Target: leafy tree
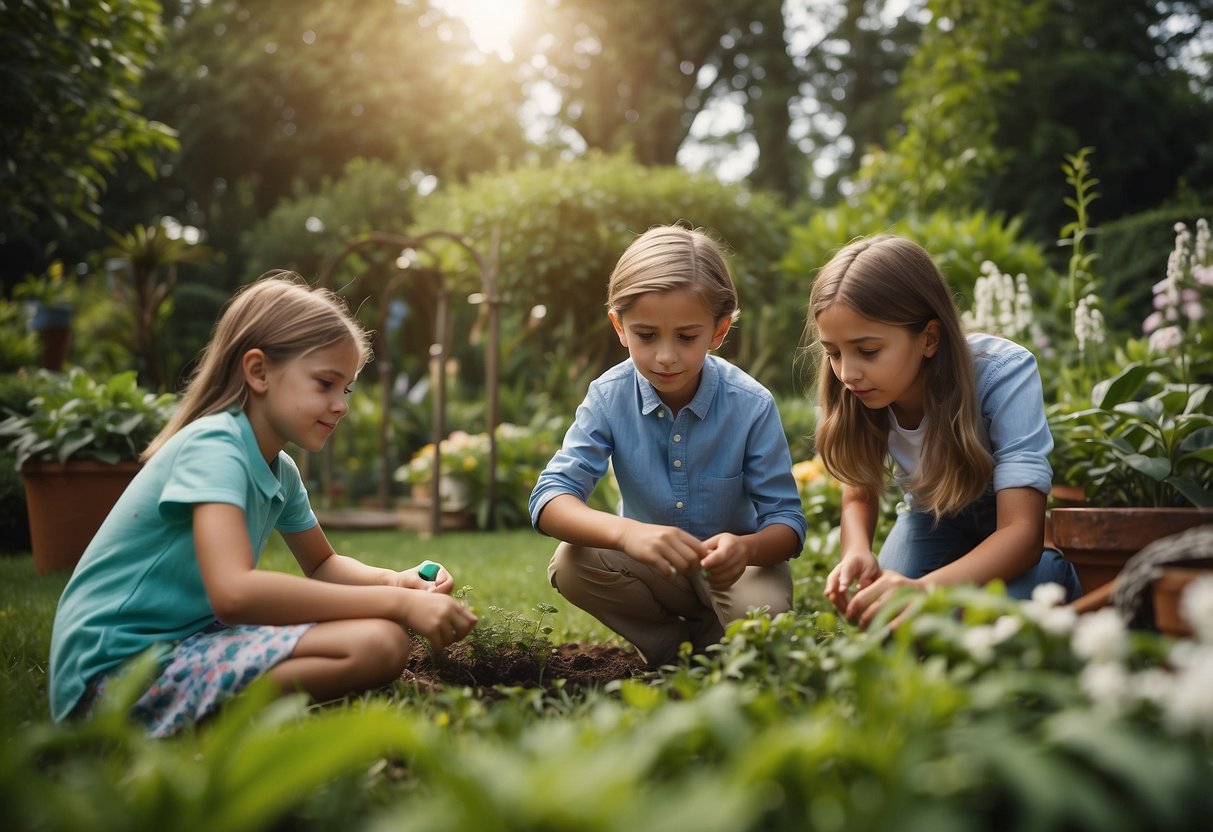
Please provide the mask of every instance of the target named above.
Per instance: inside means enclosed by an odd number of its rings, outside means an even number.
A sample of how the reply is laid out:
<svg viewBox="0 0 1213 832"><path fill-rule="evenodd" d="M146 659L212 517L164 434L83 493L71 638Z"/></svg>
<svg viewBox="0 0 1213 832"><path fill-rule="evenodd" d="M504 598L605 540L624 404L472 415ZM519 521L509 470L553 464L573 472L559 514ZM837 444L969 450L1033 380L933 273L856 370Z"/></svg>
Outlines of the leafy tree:
<svg viewBox="0 0 1213 832"><path fill-rule="evenodd" d="M893 201L910 214L946 207L963 208L977 204L983 184L1004 159L995 139L998 123L997 102L1010 93L1019 78L1015 70L998 66L1010 44L1035 28L1043 0L1011 5L986 3L979 0L926 0L930 20L904 74L897 94L906 102L899 134L883 154L878 152L860 175L883 199Z"/></svg>
<svg viewBox="0 0 1213 832"><path fill-rule="evenodd" d="M521 155L527 145L517 116L523 95L509 68L491 56L474 63L466 27L433 9L427 0L327 0L302 4L287 0L216 0L210 3L184 3L170 22L169 49L149 81L147 108L179 128L182 139L173 179L180 189L181 213L207 229L214 247L237 253L241 234L301 185L315 188L327 177L336 178L353 158L380 159L444 179L455 179Z"/></svg>
<svg viewBox="0 0 1213 832"><path fill-rule="evenodd" d="M1131 0L1109 15L1106 4L1092 0L1039 0L1013 5L980 3L975 0L928 0L922 5L929 18L919 47L907 66L898 93L905 103L900 127L861 175L862 183L911 212L939 207L980 207L1024 218L1025 228L1040 239L1051 239L1067 212L1054 187L1061 158L1083 145L1098 148L1105 194L1099 209L1107 218L1158 205L1186 186L1199 191L1213 186L1213 107L1191 59L1213 19L1212 0Z"/></svg>
<svg viewBox="0 0 1213 832"><path fill-rule="evenodd" d="M604 312L606 281L618 258L634 237L654 225L682 221L712 232L734 255L731 262L743 312L738 326L726 342L725 351L755 375L773 384L788 378L790 340L773 336L765 326L769 308L781 302L803 303L799 294L785 287L775 265L785 246L785 217L775 196L668 166L643 166L626 156L591 153L584 158L549 166L525 165L515 171L474 176L467 184L439 192L418 207L418 230L447 229L466 234L486 253L494 228L500 231L500 285L503 330L514 346L503 352L503 377L527 378L538 392L562 391L622 358ZM475 273L468 269L463 280L453 279L455 288L476 293L481 287ZM547 314L536 320L532 312L541 305ZM457 324L456 333L468 330Z"/></svg>
<svg viewBox="0 0 1213 832"><path fill-rule="evenodd" d="M801 59L804 78L812 93L801 106L811 108L805 120L809 128L799 147L810 158L825 157L835 164L833 170L819 178L815 191L829 202L838 195L841 185L856 174L863 154L871 147L884 145L891 130L899 124L901 108L896 93L901 76L917 45L923 27L916 17L904 13L890 20L883 14L884 4L869 0L827 0L813 4L813 16L827 30L821 38L803 52Z"/></svg>
<svg viewBox="0 0 1213 832"><path fill-rule="evenodd" d="M559 118L588 148L610 152L630 148L635 160L646 165L674 165L697 117L715 100L734 96L748 113L744 131L756 140L761 154L755 178L762 185L794 193L798 174L788 136L790 100L797 94L799 74L788 52L781 1L769 0L706 0L690 10L686 4L649 2L645 0L547 0L524 36L538 56L530 83L547 83L560 94Z"/></svg>
<svg viewBox="0 0 1213 832"><path fill-rule="evenodd" d="M1050 0L1044 5L1041 23L1013 47L1003 51L999 66L1015 72L1019 79L1013 90L995 101L997 126L994 138L1006 163L992 176L985 195L989 206L1023 216L1029 231L1045 239L1069 217L1054 185L1062 158L1082 146L1096 147L1101 182L1098 214L1103 221L1161 205L1183 188L1213 194L1213 103L1207 78L1198 77L1199 65L1187 59L1213 32L1213 3L1208 0L1123 0L1111 15L1106 4L1095 0Z"/></svg>
<svg viewBox="0 0 1213 832"><path fill-rule="evenodd" d="M161 40L160 5L154 0L0 0L0 151L0 199L6 207L0 226L0 250L19 245L40 246L51 234L35 235L34 227L49 220L61 231L72 219L97 227L100 197L121 159L133 158L147 175L153 175L156 153L176 147L171 129L140 114L136 91Z"/></svg>

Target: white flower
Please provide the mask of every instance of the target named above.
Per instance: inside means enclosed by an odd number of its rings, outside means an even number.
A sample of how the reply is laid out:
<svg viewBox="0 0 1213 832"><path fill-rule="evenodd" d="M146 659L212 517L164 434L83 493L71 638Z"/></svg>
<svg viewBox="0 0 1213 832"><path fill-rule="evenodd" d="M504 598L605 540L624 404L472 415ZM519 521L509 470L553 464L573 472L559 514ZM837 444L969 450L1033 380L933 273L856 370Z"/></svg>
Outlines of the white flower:
<svg viewBox="0 0 1213 832"><path fill-rule="evenodd" d="M1029 616L1033 618L1045 632L1056 635L1068 635L1072 630L1078 615L1071 607L1051 607L1037 610L1029 610Z"/></svg>
<svg viewBox="0 0 1213 832"><path fill-rule="evenodd" d="M1163 700L1164 717L1169 727L1181 731L1195 729L1213 730L1213 651L1204 647L1202 660L1196 661L1180 669L1174 676L1172 683Z"/></svg>
<svg viewBox="0 0 1213 832"><path fill-rule="evenodd" d="M1080 674L1080 687L1098 707L1114 710L1118 710L1131 699L1132 692L1128 675L1123 667L1117 663L1099 663L1086 666Z"/></svg>
<svg viewBox="0 0 1213 832"><path fill-rule="evenodd" d="M1141 700L1161 705L1165 702L1173 687L1174 681L1172 674L1159 668L1150 668L1132 676L1131 681L1134 695Z"/></svg>
<svg viewBox="0 0 1213 832"><path fill-rule="evenodd" d="M1078 301L1074 318L1075 333L1079 351L1084 352L1088 344L1093 345L1103 343L1105 339L1104 317L1098 307L1098 299L1094 294L1090 294Z"/></svg>
<svg viewBox="0 0 1213 832"><path fill-rule="evenodd" d="M1098 663L1113 662L1123 657L1127 649L1127 638L1124 625L1119 615L1114 608L1107 607L1080 617L1075 626L1071 643L1075 654L1084 659Z"/></svg>
<svg viewBox="0 0 1213 832"><path fill-rule="evenodd" d="M1066 596L1066 590L1062 585L1055 583L1045 583L1037 586L1033 589L1031 597L1032 603L1046 607L1052 607L1057 606L1065 602Z"/></svg>
<svg viewBox="0 0 1213 832"><path fill-rule="evenodd" d="M993 648L995 644L994 628L987 625L976 625L966 629L962 637L962 644L974 659L982 663L988 663L993 659L994 653Z"/></svg>
<svg viewBox="0 0 1213 832"><path fill-rule="evenodd" d="M1180 601L1180 610L1185 620L1191 624L1198 638L1204 643L1213 645L1213 575L1206 575L1192 581L1185 589ZM1213 689L1209 693L1213 697Z"/></svg>
<svg viewBox="0 0 1213 832"><path fill-rule="evenodd" d="M1008 640L1018 633L1022 627L1023 623L1021 619L1012 615L1003 615L998 618L993 626L993 634L996 644L1000 644Z"/></svg>

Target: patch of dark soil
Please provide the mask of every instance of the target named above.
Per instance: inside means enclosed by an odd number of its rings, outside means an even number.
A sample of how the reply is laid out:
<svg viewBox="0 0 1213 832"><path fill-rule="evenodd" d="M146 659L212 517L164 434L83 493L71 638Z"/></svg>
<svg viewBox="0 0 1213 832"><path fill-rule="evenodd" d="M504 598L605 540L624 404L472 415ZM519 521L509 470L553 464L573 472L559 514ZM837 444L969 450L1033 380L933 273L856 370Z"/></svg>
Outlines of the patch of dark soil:
<svg viewBox="0 0 1213 832"><path fill-rule="evenodd" d="M468 642L459 642L434 659L425 645L417 644L402 679L424 689L440 689L446 685L469 686L488 690L497 685L521 687L542 687L553 691L560 679L566 691L605 686L609 682L642 674L648 668L637 651L613 645L568 643L553 646L547 654L513 649L486 650Z"/></svg>

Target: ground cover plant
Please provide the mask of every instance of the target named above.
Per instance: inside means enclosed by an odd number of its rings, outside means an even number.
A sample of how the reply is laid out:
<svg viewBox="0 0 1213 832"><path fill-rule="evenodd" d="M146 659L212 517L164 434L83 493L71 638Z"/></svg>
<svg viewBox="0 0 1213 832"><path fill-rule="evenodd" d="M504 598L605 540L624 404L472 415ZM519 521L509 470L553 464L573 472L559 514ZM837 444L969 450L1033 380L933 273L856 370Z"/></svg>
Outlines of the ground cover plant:
<svg viewBox="0 0 1213 832"><path fill-rule="evenodd" d="M296 696L272 701L258 685L209 723L170 741L149 741L123 718L124 703L138 694L137 677L88 724L56 726L46 721L42 675L52 611L63 576L35 576L26 556L0 560L0 644L4 647L0 820L8 829L603 829L1076 829L1201 828L1213 805L1207 786L1213 766L1213 587L1206 584L1190 605L1200 636L1184 643L1126 629L1111 615L1077 616L1044 593L1024 604L992 590L955 589L916 596L903 626L859 632L839 620L818 599L828 551L816 535L795 567L798 599L794 614L735 622L720 645L655 673L616 661L633 654L544 585L551 542L528 531L445 534L428 540L397 532L332 532L336 548L402 567L427 557L448 564L479 614L485 631L442 658L419 651L413 668L393 687L336 703L311 706ZM481 660L494 646L525 671L511 679ZM277 544L265 554L270 568L291 569L289 555ZM597 679L576 676L575 657L601 671Z"/></svg>

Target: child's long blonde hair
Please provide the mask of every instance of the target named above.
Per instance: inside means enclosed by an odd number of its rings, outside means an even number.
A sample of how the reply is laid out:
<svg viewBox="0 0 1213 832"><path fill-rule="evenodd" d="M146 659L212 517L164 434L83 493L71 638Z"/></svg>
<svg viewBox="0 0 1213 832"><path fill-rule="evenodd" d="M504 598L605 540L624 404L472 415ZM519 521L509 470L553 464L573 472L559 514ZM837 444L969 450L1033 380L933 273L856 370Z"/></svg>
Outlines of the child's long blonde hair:
<svg viewBox="0 0 1213 832"><path fill-rule="evenodd" d="M352 341L361 353L360 369L370 357L369 335L350 314L344 301L329 290L311 287L295 272L276 270L265 273L255 282L242 287L227 304L216 325L211 340L202 352L196 369L172 418L142 454L140 459L147 460L182 428L198 418L234 407L243 407L248 396L242 362L245 353L253 349L263 350L271 364L285 362L319 349Z"/></svg>
<svg viewBox="0 0 1213 832"><path fill-rule="evenodd" d="M852 242L837 253L820 271L811 289L804 345L819 348L816 321L818 315L838 302L871 321L904 328L917 337L932 319L940 322L939 349L921 366L924 379L925 435L920 464L906 488L914 494L916 506L940 516L957 512L984 493L992 473L993 460L980 438L972 357L954 303L942 274L928 253L912 241L891 235L881 235ZM823 354L817 368L820 412L815 443L826 467L835 478L872 496L884 492L889 424L887 408L871 410L846 389L830 368L828 356Z"/></svg>
<svg viewBox="0 0 1213 832"><path fill-rule="evenodd" d="M727 264L718 244L703 231L690 229L677 225L653 227L635 239L619 259L608 281L607 309L620 318L643 294L688 288L699 296L717 324L726 319L735 320L738 314L738 296Z"/></svg>

